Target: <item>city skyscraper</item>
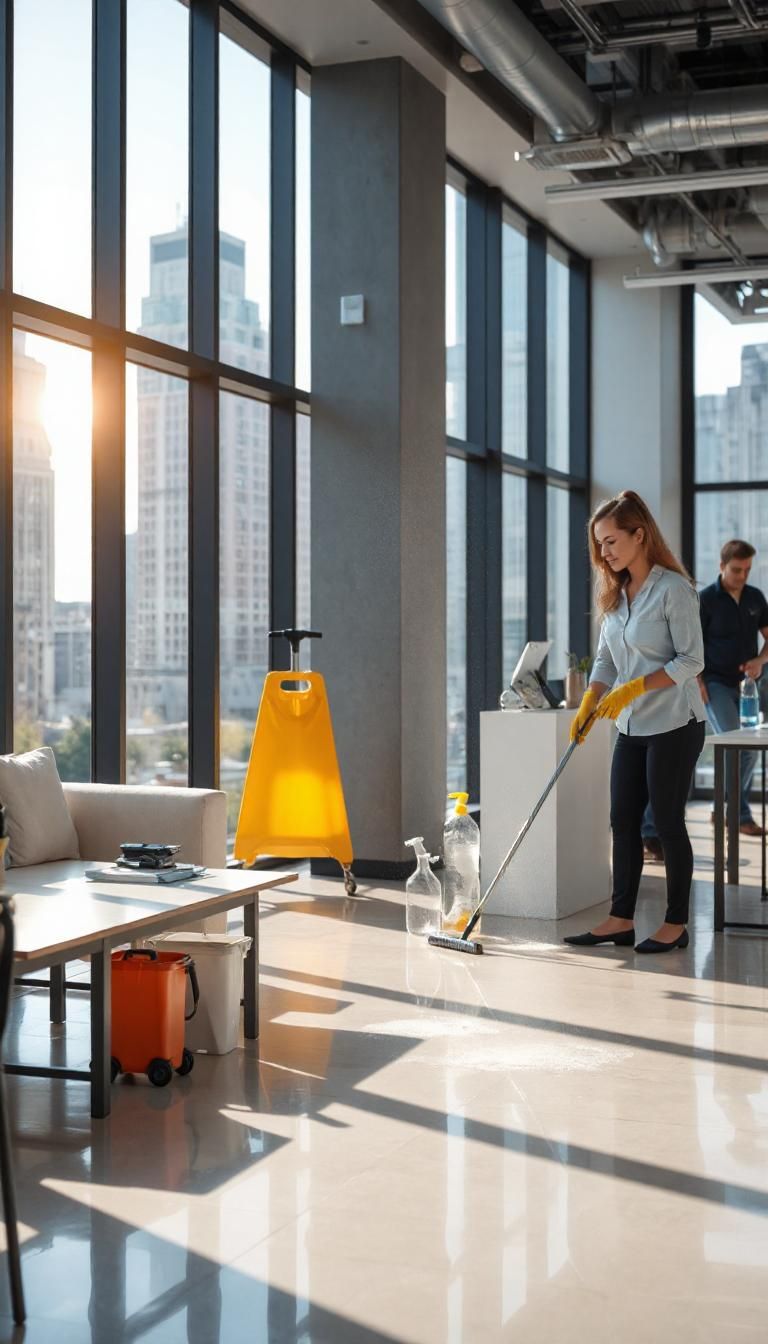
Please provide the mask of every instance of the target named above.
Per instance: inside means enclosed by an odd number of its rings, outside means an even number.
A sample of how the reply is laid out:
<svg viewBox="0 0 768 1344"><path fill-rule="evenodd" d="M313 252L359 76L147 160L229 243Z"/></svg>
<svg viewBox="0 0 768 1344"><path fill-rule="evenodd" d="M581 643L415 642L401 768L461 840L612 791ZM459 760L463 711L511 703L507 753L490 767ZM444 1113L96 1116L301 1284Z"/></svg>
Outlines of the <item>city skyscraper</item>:
<svg viewBox="0 0 768 1344"><path fill-rule="evenodd" d="M765 479L768 474L768 347L768 343L745 346L741 353L741 381L720 395L709 394L696 396L696 478L703 483L750 481ZM763 492L746 489L742 491L696 492L696 579L703 584L711 583L718 572L720 548L725 541L734 536L742 537L756 547L758 553L754 562L752 582L768 590L768 503Z"/></svg>
<svg viewBox="0 0 768 1344"><path fill-rule="evenodd" d="M128 606L128 717L135 726L148 720L179 724L187 719L188 603L187 578L188 443L187 384L142 367L137 372L138 424L138 507L135 540L135 601ZM220 400L220 627L222 716L255 715L268 658L267 637L269 613L269 408L247 397L222 393ZM261 322L258 304L245 297L245 243L229 234L220 235L220 349L222 361L257 373L268 374L268 335ZM150 294L143 300L141 333L179 346L186 341L188 231L183 227L150 240Z"/></svg>
<svg viewBox="0 0 768 1344"><path fill-rule="evenodd" d="M15 331L13 341L13 471L14 517L13 551L14 571L14 709L16 723L26 720L33 724L49 718L54 691L54 477L50 442L43 426L41 405L45 387L45 367L26 353L24 333Z"/></svg>

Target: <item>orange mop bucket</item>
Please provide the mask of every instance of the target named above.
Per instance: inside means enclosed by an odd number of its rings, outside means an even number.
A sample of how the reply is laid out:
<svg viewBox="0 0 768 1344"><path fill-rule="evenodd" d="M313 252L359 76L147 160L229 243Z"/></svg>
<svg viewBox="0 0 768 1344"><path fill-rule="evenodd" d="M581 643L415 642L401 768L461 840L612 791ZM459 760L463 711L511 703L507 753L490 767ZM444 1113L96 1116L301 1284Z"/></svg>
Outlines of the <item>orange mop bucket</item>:
<svg viewBox="0 0 768 1344"><path fill-rule="evenodd" d="M112 1008L111 1065L112 1081L121 1073L146 1073L151 1083L159 1087L169 1084L175 1071L182 1076L190 1072L194 1064L194 1056L184 1048L186 984L189 975L193 993L193 1017L199 997L194 961L188 954L156 951L149 949L132 949L112 953Z"/></svg>
<svg viewBox="0 0 768 1344"><path fill-rule="evenodd" d="M353 895L357 886L351 872L353 853L324 677L316 672L298 669L298 655L301 639L322 637L315 631L291 630L269 632L271 637L286 636L292 645L291 670L271 672L266 677L253 740L241 804L234 853L249 866L262 854L291 858L326 857L336 860L343 869L346 891Z"/></svg>

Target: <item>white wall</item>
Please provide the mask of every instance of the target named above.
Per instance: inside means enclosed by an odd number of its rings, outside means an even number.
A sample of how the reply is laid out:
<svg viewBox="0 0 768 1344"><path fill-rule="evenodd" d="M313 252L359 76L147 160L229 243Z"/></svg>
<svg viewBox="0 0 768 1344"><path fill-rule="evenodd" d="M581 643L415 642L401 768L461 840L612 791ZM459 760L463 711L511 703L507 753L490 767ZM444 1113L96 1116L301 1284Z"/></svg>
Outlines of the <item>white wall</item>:
<svg viewBox="0 0 768 1344"><path fill-rule="evenodd" d="M642 495L657 518L671 547L680 554L682 498L680 404L680 290L673 288L626 290L621 282L624 274L636 268L637 258L622 260L608 259L593 261L592 326L593 505L623 489L633 489Z"/></svg>

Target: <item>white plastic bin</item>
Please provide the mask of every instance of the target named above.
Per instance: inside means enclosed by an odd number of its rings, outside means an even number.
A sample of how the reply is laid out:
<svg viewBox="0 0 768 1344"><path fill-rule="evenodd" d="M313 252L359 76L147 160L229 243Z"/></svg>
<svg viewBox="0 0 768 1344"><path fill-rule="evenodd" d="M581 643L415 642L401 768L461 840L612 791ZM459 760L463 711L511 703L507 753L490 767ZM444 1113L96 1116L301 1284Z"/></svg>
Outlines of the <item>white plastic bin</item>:
<svg viewBox="0 0 768 1344"><path fill-rule="evenodd" d="M243 987L243 964L252 940L248 937L235 935L178 932L162 935L148 941L154 946L172 945L173 950L187 952L193 957L196 965L200 996L197 1014L186 1023L185 1042L190 1051L222 1055L231 1052L238 1044L240 1009Z"/></svg>

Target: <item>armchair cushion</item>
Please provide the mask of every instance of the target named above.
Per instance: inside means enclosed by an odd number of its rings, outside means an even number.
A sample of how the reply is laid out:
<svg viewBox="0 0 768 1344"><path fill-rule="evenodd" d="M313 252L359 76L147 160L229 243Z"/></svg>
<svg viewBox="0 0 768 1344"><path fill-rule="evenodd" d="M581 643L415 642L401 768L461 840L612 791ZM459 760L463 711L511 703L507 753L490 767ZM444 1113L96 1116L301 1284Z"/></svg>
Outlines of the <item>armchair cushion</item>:
<svg viewBox="0 0 768 1344"><path fill-rule="evenodd" d="M81 857L90 860L115 860L122 842L179 843L178 861L200 864L213 868L224 868L226 864L227 813L225 792L207 789L143 785L83 784L64 784L64 791L79 839ZM227 932L227 915L223 912L189 924L188 931Z"/></svg>
<svg viewBox="0 0 768 1344"><path fill-rule="evenodd" d="M42 747L29 752L0 756L0 800L5 808L7 830L9 839L8 854L9 866L24 867L46 862L80 857L77 833L69 811L51 747Z"/></svg>
<svg viewBox="0 0 768 1344"><path fill-rule="evenodd" d="M211 867L226 867L226 795L219 790L145 785L95 784L73 784L64 785L64 792L79 839L81 858L95 860L113 860L118 857L120 844L126 842L179 843L178 861L202 864Z"/></svg>

